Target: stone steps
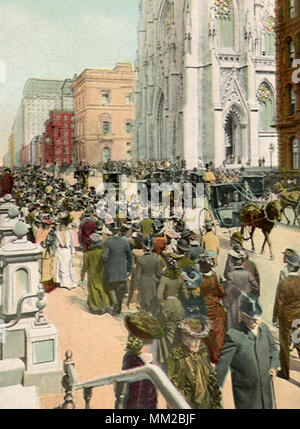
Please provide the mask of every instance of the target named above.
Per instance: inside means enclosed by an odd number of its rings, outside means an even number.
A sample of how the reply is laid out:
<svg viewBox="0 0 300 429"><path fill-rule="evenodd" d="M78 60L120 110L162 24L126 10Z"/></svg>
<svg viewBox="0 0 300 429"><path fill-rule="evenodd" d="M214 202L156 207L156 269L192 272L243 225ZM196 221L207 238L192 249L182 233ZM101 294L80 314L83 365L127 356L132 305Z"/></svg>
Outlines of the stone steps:
<svg viewBox="0 0 300 429"><path fill-rule="evenodd" d="M24 362L20 359L14 358L16 359L10 358L12 359L5 359L0 361L0 388L4 388L9 386L18 385L22 384L25 368Z"/></svg>
<svg viewBox="0 0 300 429"><path fill-rule="evenodd" d="M9 386L0 388L0 409L40 409L40 402L36 387L33 386L29 387L24 387L21 385L15 385L13 386Z"/></svg>

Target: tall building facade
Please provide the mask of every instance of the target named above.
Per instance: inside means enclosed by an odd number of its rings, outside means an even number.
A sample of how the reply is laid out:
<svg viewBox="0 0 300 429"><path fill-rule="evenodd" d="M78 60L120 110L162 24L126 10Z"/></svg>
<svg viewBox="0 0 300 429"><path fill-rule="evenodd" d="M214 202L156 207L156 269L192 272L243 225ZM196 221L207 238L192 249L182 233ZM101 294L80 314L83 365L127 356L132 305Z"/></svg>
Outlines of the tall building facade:
<svg viewBox="0 0 300 429"><path fill-rule="evenodd" d="M134 68L132 64L122 63L118 63L113 70L105 69L88 69L83 71L77 78L72 85L75 101L76 141L76 162L87 162L91 164L96 164L109 159L114 160L123 160L131 157L132 143L132 135L134 108Z"/></svg>
<svg viewBox="0 0 300 429"><path fill-rule="evenodd" d="M277 133L273 125L275 121L275 5L274 0L141 0L138 39L136 102L134 130L134 154L139 159L175 159L177 154L186 160L188 169L210 162L217 166L223 164L258 165L258 158L265 158L266 165L277 158Z"/></svg>
<svg viewBox="0 0 300 429"><path fill-rule="evenodd" d="M11 167L14 167L15 165L15 137L13 132L12 132L9 137L9 150L11 162Z"/></svg>
<svg viewBox="0 0 300 429"><path fill-rule="evenodd" d="M32 139L43 134L45 130L45 122L49 117L49 112L55 109L74 112L74 98L71 89L72 79L58 80L38 79L30 78L26 83L23 92L23 97L13 126L13 130L15 141L15 165L21 165L24 160L24 154L25 152L27 158L28 147L32 149ZM25 151L22 155L22 147L26 147ZM29 160L32 157L30 153ZM26 157L26 162L28 161Z"/></svg>
<svg viewBox="0 0 300 429"><path fill-rule="evenodd" d="M13 136L14 134L14 155L12 159L12 163L16 166L20 166L21 164L22 152L22 147L24 143L24 133L23 112L23 105L21 104L18 109L18 111L13 125L12 132Z"/></svg>
<svg viewBox="0 0 300 429"><path fill-rule="evenodd" d="M276 0L276 25L277 47L277 127L279 139L279 164L282 170L296 170L300 168L300 67L300 0Z"/></svg>
<svg viewBox="0 0 300 429"><path fill-rule="evenodd" d="M58 165L71 165L73 162L73 142L75 134L74 130L75 126L74 117L74 113L69 111L53 110L50 114L49 120L46 121L45 126L45 132L43 136L40 140L41 148L41 166L44 167L55 164Z"/></svg>

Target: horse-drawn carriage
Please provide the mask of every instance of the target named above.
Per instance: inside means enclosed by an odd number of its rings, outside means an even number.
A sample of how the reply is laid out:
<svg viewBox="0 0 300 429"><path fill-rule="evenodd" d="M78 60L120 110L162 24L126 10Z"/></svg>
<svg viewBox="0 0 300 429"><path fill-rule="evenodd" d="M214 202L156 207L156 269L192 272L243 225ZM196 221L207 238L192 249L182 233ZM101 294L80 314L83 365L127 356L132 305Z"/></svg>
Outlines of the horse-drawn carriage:
<svg viewBox="0 0 300 429"><path fill-rule="evenodd" d="M214 184L210 185L210 196L207 207L202 208L199 213L198 219L200 234L201 236L205 231L205 226L206 222L211 221L214 225L219 224L219 226L229 229L240 227L240 221L239 216L242 206L247 202L247 198L243 188L240 184L228 182L230 183Z"/></svg>
<svg viewBox="0 0 300 429"><path fill-rule="evenodd" d="M266 176L262 175L244 174L241 178L241 183L245 190L250 190L255 197L262 197L264 194L266 190L266 182L265 177Z"/></svg>
<svg viewBox="0 0 300 429"><path fill-rule="evenodd" d="M205 232L205 225L207 221L211 221L216 232L216 224L227 229L230 234L232 228L239 229L245 240L251 240L252 250L254 250L253 235L256 228L261 229L265 237L262 249L262 253L267 242L270 250L271 259L273 257L269 235L276 223L281 221L283 212L283 208L279 199L271 200L271 198L264 199L257 197L251 192L250 193L239 183L222 183L224 184L211 185L210 194L209 207L205 207L200 210L198 219L200 234L200 238Z"/></svg>

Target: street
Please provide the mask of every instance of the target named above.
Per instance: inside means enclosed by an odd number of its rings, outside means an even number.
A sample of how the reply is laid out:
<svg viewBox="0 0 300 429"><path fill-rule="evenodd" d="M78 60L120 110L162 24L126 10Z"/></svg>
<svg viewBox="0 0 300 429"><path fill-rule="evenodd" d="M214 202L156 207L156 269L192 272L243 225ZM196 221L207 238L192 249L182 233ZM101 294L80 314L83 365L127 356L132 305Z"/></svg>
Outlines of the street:
<svg viewBox="0 0 300 429"><path fill-rule="evenodd" d="M115 373L120 371L127 339L127 332L123 324L123 314L128 310L125 306L120 316L113 316L106 314L101 316L90 314L86 304L87 296L86 281L76 289L70 291L65 289L57 289L46 295L48 304L44 312L48 318L58 328L60 344L60 356L63 361L66 350L72 350L75 367L80 382ZM300 235L300 230L280 225L272 230L271 238L275 260L270 260L267 248L264 255L259 255L263 239L262 231L256 230L255 235L256 253L251 253L251 258L257 265L261 278L261 300L264 312L262 317L272 328L275 339L278 339L278 330L271 326L273 306L279 273L283 265L281 252L288 247L299 251ZM277 408L298 409L300 401L300 369L299 360L292 358L290 382L276 377L274 384L276 395ZM94 389L90 408L109 409L114 409L114 394L112 385ZM229 235L227 230L218 228L217 233L220 238L222 246L217 273L222 276L229 247ZM54 408L62 405L64 393L56 395L51 395L41 398L41 408ZM228 376L223 393L224 409L234 409L231 387L231 380ZM74 400L77 408L84 408L83 391L75 391ZM78 276L82 261L82 252L76 252L75 263ZM160 396L159 401L159 408L166 408L165 401ZM250 251L250 242L245 245Z"/></svg>

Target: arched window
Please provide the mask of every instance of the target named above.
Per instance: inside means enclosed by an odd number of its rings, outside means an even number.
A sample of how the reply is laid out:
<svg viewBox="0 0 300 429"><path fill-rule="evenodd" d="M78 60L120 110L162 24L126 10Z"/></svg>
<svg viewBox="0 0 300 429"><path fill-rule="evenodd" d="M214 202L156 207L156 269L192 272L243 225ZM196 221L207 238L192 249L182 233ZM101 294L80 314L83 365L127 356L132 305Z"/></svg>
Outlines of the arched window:
<svg viewBox="0 0 300 429"><path fill-rule="evenodd" d="M265 32L265 55L268 56L275 56L276 54L276 41L274 32Z"/></svg>
<svg viewBox="0 0 300 429"><path fill-rule="evenodd" d="M295 46L293 41L291 40L290 39L288 43L289 51L289 64L291 67L295 58Z"/></svg>
<svg viewBox="0 0 300 429"><path fill-rule="evenodd" d="M296 138L295 137L292 141L292 168L295 169L299 169L299 140Z"/></svg>
<svg viewBox="0 0 300 429"><path fill-rule="evenodd" d="M296 95L295 90L293 85L290 85L289 88L289 114L293 115L294 114L296 113Z"/></svg>
<svg viewBox="0 0 300 429"><path fill-rule="evenodd" d="M102 152L103 163L104 162L105 162L109 161L111 156L110 149L106 147L105 147Z"/></svg>
<svg viewBox="0 0 300 429"><path fill-rule="evenodd" d="M235 16L233 2L232 0L215 0L215 12L216 18L219 23L219 47L224 48L235 48Z"/></svg>
<svg viewBox="0 0 300 429"><path fill-rule="evenodd" d="M295 17L295 0L289 0L289 17L291 18Z"/></svg>
<svg viewBox="0 0 300 429"><path fill-rule="evenodd" d="M275 104L274 95L269 85L264 81L258 88L256 96L260 106L260 120L259 129L262 131L275 131L271 126L274 120L275 108Z"/></svg>
<svg viewBox="0 0 300 429"><path fill-rule="evenodd" d="M264 32L264 54L267 56L275 56L276 52L276 45L275 30L274 32L275 26L275 18L271 16L265 18L263 22Z"/></svg>
<svg viewBox="0 0 300 429"><path fill-rule="evenodd" d="M103 125L102 123L103 129L103 134L105 135L111 133L111 122L109 121L103 121Z"/></svg>

